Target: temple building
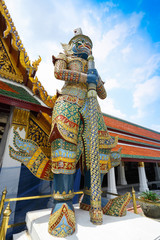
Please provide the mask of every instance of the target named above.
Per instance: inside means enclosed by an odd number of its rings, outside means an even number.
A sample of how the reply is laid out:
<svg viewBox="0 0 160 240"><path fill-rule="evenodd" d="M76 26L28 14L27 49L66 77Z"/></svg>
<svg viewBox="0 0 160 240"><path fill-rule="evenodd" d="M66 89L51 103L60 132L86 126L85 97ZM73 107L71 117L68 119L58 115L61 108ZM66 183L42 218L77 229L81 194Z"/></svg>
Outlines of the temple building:
<svg viewBox="0 0 160 240"><path fill-rule="evenodd" d="M119 139L118 141L118 145L115 149L122 147L122 161L120 166L119 166L114 170L112 168L108 175L108 191L117 193L116 185L124 186L124 188L130 186L137 186L137 190L141 192L151 189L155 189L160 188L160 133L132 123L104 114L104 119L109 131L110 135L114 137L118 135Z"/></svg>
<svg viewBox="0 0 160 240"><path fill-rule="evenodd" d="M4 2L0 0L0 192L7 188L7 198L11 198L16 197L48 194L52 194L52 183L48 181L43 181L37 178L26 168L19 162L13 160L9 155L9 145L12 146L14 141L13 136L14 128L22 138L31 139L37 143L48 157L50 156L50 145L48 141L51 125L51 119L52 109L54 101L54 97L48 95L36 76L36 72L41 59L39 59L31 63L28 55L24 47L12 20L8 10ZM108 192L117 193L117 186L123 186L123 188L136 184L139 191L144 191L150 188L160 188L160 133L114 117L104 114L104 119L111 136L119 136L119 140L117 148L122 147L122 162L120 166L110 170L103 183L104 187L108 187ZM50 207L52 202L51 199L19 202L12 202L11 206L12 212L10 220L10 225L14 222L20 222L24 221L24 216L27 211L48 207ZM80 183L77 181L78 188ZM24 213L22 215L22 208Z"/></svg>

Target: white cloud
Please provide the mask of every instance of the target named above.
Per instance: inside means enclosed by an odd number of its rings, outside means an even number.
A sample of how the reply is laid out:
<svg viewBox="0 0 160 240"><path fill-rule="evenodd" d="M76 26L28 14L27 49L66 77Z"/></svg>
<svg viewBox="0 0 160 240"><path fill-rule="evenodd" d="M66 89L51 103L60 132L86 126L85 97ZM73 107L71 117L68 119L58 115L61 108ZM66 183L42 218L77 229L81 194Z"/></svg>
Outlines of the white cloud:
<svg viewBox="0 0 160 240"><path fill-rule="evenodd" d="M152 78L141 84L137 84L136 89L133 96L134 98L134 107L138 107L143 108L147 105L153 102L159 97L160 93L160 77L158 76L156 76Z"/></svg>
<svg viewBox="0 0 160 240"><path fill-rule="evenodd" d="M30 31L31 21L32 18L31 17L29 14L26 14L24 18L23 11L25 11L22 5L23 5L23 1L21 0L13 0L15 1L10 0L6 0L5 2L9 11L10 14L13 22L15 26L17 31L19 32L19 29L23 29L23 34L20 35L22 42L25 40L27 43L27 39L32 35L32 31ZM17 27L18 25L18 29Z"/></svg>
<svg viewBox="0 0 160 240"><path fill-rule="evenodd" d="M40 81L43 86L45 86L45 89L49 95L53 95L52 96L56 94L56 90L60 90L64 84L64 81L62 81L55 79L54 74L54 67L51 61L47 61L43 62L43 60L40 64L40 66L37 73L38 80Z"/></svg>
<svg viewBox="0 0 160 240"><path fill-rule="evenodd" d="M152 124L151 127L151 129L155 129L153 130L160 132L160 124Z"/></svg>
<svg viewBox="0 0 160 240"><path fill-rule="evenodd" d="M147 34L143 35L147 30L143 30L141 24L144 14L143 12L135 13L135 12L125 15L118 6L110 1L95 4L85 1L62 0L62 1L51 0L46 2L42 0L34 1L14 0L5 0L6 4L31 61L34 61L40 55L42 58L37 74L39 79L42 83L49 94L54 94L57 89L62 89L63 81L54 80L54 68L52 63L51 56L63 51L60 42L67 43L73 36L73 29L78 27L82 28L84 34L89 36L93 42L93 53L98 71L102 78L102 80L106 82L105 86L106 90L112 90L118 87L122 97L124 87L128 90L133 98L133 109L125 109L126 114L137 111L136 118L140 116L142 120L145 115L144 121L148 121L146 117L149 105L157 101L160 95L159 92L160 87L158 73L160 65L159 43L154 45ZM122 113L119 100L119 109L116 108L116 103L113 95L118 93L113 91L112 94L112 99L108 98L100 103L103 112L125 119L125 114Z"/></svg>
<svg viewBox="0 0 160 240"><path fill-rule="evenodd" d="M104 61L109 54L116 48L122 44L126 38L134 34L135 34L136 31L143 17L143 13L138 13L140 14L132 13L129 18L124 20L122 19L119 20L121 21L117 24L113 26L111 30L105 32L99 40L98 38L96 43L95 41L95 50L94 50L96 58L100 61Z"/></svg>
<svg viewBox="0 0 160 240"><path fill-rule="evenodd" d="M128 59L128 55L129 55L132 49L130 42L126 47L121 50L124 60Z"/></svg>
<svg viewBox="0 0 160 240"><path fill-rule="evenodd" d="M117 88L121 86L119 84L117 80L118 79L110 78L105 80L104 78L105 84L105 89L107 89L107 91L113 89L113 88Z"/></svg>
<svg viewBox="0 0 160 240"><path fill-rule="evenodd" d="M145 63L141 63L141 66L136 68L133 73L133 76L132 77L134 82L142 82L147 79L151 77L156 71L156 70L160 68L160 54L154 54L150 56L148 56L150 57L143 62Z"/></svg>
<svg viewBox="0 0 160 240"><path fill-rule="evenodd" d="M122 119L126 118L126 115L120 111L120 110L115 107L116 104L115 103L113 99L108 97L104 100L102 100L98 99L99 102L101 107L101 111L104 113L115 116L115 117L122 118Z"/></svg>
<svg viewBox="0 0 160 240"><path fill-rule="evenodd" d="M152 104L159 98L160 94L160 77L158 76L154 76L154 77L148 80L143 83L137 84L135 90L134 94L133 95L133 107L137 109L138 113L137 117L141 118L142 117L144 116L146 111L149 111L148 107L151 103Z"/></svg>

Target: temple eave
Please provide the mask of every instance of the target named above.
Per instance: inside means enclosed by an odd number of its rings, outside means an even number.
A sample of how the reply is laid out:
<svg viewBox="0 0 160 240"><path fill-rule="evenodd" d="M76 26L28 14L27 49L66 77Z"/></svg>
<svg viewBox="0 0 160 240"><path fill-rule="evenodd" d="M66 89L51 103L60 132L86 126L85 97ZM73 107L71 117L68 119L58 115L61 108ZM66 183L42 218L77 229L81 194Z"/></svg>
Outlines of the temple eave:
<svg viewBox="0 0 160 240"><path fill-rule="evenodd" d="M159 158L157 157L139 156L137 155L128 155L122 154L122 162L144 162L157 163L155 162L160 163L160 156Z"/></svg>
<svg viewBox="0 0 160 240"><path fill-rule="evenodd" d="M26 109L37 112L42 112L46 113L50 115L52 114L52 109L47 107L44 107L44 106L33 103L18 99L7 96L1 95L0 93L0 101L1 103L9 105L18 107Z"/></svg>

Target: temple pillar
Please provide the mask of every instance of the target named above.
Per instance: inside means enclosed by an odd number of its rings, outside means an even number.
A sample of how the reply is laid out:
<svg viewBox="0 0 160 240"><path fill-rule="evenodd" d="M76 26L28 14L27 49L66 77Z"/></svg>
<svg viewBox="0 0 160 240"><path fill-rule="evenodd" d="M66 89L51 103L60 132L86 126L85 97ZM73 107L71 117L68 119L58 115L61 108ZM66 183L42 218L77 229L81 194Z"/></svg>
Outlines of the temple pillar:
<svg viewBox="0 0 160 240"><path fill-rule="evenodd" d="M121 185L127 185L127 183L125 175L125 163L123 162L122 161L118 167L118 184Z"/></svg>
<svg viewBox="0 0 160 240"><path fill-rule="evenodd" d="M147 180L145 171L144 162L140 162L138 163L138 167L139 181L139 185L140 183L139 190L141 192L150 190L149 189L147 184Z"/></svg>
<svg viewBox="0 0 160 240"><path fill-rule="evenodd" d="M155 175L155 179L156 181L160 181L160 163L155 163L154 165Z"/></svg>
<svg viewBox="0 0 160 240"><path fill-rule="evenodd" d="M108 186L107 190L108 192L117 194L116 182L115 177L115 171L114 167L112 168L111 168L107 174L108 182ZM107 194L107 198L110 199L115 198L115 196L113 195Z"/></svg>

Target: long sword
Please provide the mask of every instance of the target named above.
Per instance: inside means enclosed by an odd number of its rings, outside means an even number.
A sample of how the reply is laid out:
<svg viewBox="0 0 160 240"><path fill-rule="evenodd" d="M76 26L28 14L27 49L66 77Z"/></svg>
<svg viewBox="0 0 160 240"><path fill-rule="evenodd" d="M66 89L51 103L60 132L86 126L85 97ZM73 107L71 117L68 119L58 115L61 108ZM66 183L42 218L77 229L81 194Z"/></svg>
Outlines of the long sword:
<svg viewBox="0 0 160 240"><path fill-rule="evenodd" d="M97 99L96 84L90 83L88 87L88 95L87 95L89 99L89 114L90 134L90 163L91 183L91 202L90 217L90 221L94 224L102 224L103 220L103 214L101 208L101 179L100 175L99 154L99 150L98 129L98 115L97 108L98 104ZM92 55L91 54L88 58L88 69L93 69L95 68L94 59Z"/></svg>

